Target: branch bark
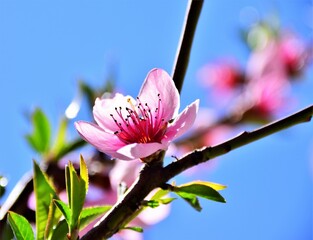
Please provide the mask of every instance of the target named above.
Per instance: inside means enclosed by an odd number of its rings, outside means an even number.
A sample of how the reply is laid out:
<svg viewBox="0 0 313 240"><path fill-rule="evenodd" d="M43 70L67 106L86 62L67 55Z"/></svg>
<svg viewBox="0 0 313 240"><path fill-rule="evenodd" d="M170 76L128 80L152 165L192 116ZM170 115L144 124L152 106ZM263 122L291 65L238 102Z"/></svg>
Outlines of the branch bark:
<svg viewBox="0 0 313 240"><path fill-rule="evenodd" d="M185 156L178 161L172 163L165 167L164 171L165 177L168 180L189 168L197 165L197 164L205 162L216 157L227 153L234 149L238 148L275 133L291 127L298 124L310 121L312 117L313 113L313 105L310 106L291 115L266 125L256 130L249 132L246 131L231 139L227 141L217 145L210 147L203 148L202 150L197 150Z"/></svg>
<svg viewBox="0 0 313 240"><path fill-rule="evenodd" d="M310 121L313 114L313 105L289 116L250 132L244 132L237 136L229 140L218 145L198 150L188 154L179 160L173 162L165 167L162 166L161 158L157 161L145 166L141 172L138 179L129 190L123 199L116 203L114 207L100 221L97 225L81 238L81 240L86 240L105 239L110 237L131 220L137 211L141 209L141 204L145 197L154 189L163 185L172 178L182 172L192 167L221 155L225 154L235 149L275 133L298 124Z"/></svg>
<svg viewBox="0 0 313 240"><path fill-rule="evenodd" d="M176 57L174 63L172 74L172 77L179 92L180 92L182 87L186 71L188 66L191 49L194 35L196 28L197 23L199 18L203 3L203 0L190 0L187 9L185 17L184 25L182 31L180 40L177 51Z"/></svg>

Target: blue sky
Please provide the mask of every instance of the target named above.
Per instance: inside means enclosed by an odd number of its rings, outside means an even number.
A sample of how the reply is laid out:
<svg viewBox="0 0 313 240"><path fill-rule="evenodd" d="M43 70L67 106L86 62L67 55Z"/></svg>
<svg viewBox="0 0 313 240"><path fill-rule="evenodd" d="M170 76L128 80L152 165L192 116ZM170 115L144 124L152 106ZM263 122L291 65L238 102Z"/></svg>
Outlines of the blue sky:
<svg viewBox="0 0 313 240"><path fill-rule="evenodd" d="M93 86L101 86L109 72L108 68L114 64L116 68L118 89L128 94L136 96L143 80L150 69L159 67L171 72L185 12L187 1L178 0L166 1L86 1L8 1L0 0L0 9L0 104L2 112L0 122L2 129L0 174L6 175L10 181L7 189L11 189L20 177L31 168L33 158L37 157L24 140L23 136L31 130L24 115L38 105L44 110L55 125L77 92L77 81L82 78ZM230 153L220 159L216 169L187 179L201 179L223 183L229 187L223 192L228 204L202 201L203 210L200 214L187 206L183 201L174 201L172 213L169 218L144 233L147 240L162 239L190 239L191 235L198 239L265 239L269 240L284 239L310 239L312 235L312 160L313 130L312 123L300 125ZM188 70L182 93L182 107L199 97L204 105L209 104L203 90L194 84L198 69L208 62L224 56L235 56L243 65L249 54L240 37L239 30L243 23L240 19L240 11L247 6L254 6L262 17L273 12L279 15L282 25L292 29L306 39L312 39L312 2L308 0L247 1L249 0L227 1L205 1L196 33ZM312 103L312 66L304 77L305 81L299 82L294 88L294 95L298 98L297 103L292 109L300 109ZM69 133L73 136L77 134L72 126ZM81 113L78 118L87 119L88 115Z"/></svg>

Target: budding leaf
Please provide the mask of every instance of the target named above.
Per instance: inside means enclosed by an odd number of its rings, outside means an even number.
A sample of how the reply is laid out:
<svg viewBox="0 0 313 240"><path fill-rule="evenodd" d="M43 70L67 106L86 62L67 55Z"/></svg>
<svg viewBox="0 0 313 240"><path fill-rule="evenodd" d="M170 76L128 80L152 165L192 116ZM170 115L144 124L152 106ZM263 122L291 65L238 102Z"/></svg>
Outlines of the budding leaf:
<svg viewBox="0 0 313 240"><path fill-rule="evenodd" d="M32 230L32 228L30 224L25 217L22 216L13 212L10 212L9 210L7 217L9 223L11 227L16 240L33 240L34 238L34 234Z"/></svg>

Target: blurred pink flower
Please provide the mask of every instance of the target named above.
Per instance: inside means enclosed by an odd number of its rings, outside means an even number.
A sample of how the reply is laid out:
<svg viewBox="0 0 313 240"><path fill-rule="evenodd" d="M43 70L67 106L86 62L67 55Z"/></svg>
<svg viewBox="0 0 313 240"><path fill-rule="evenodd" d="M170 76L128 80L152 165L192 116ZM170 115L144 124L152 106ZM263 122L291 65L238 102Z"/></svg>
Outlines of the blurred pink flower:
<svg viewBox="0 0 313 240"><path fill-rule="evenodd" d="M133 160L139 158L143 160L159 150L166 150L173 139L178 137L191 127L197 114L199 101L197 100L185 108L185 110L177 116L180 103L180 97L172 79L163 69L154 69L148 73L136 100L129 96L124 96L121 94L117 94L111 99L96 99L93 113L96 124L82 121L75 122L75 126L82 138L94 146L99 150L116 158L124 160Z"/></svg>
<svg viewBox="0 0 313 240"><path fill-rule="evenodd" d="M271 39L264 47L253 52L248 60L246 72L247 84L243 92L236 103L235 111L240 115L244 115L245 120L254 121L269 121L273 115L276 114L290 103L290 99L286 93L288 92L290 83L289 82L289 77L281 51L279 43L275 39Z"/></svg>
<svg viewBox="0 0 313 240"><path fill-rule="evenodd" d="M243 80L240 68L237 65L235 61L224 60L216 63L207 64L199 70L199 77L202 84L206 86L210 87L214 89L213 93L216 98L220 100L222 96L223 97L231 97L235 93L237 88L243 83Z"/></svg>
<svg viewBox="0 0 313 240"><path fill-rule="evenodd" d="M309 51L312 50L307 48L302 40L296 36L290 33L287 33L282 35L280 40L279 41L279 53L281 56L286 68L286 71L291 75L295 75L300 72L305 66L309 60L311 52Z"/></svg>

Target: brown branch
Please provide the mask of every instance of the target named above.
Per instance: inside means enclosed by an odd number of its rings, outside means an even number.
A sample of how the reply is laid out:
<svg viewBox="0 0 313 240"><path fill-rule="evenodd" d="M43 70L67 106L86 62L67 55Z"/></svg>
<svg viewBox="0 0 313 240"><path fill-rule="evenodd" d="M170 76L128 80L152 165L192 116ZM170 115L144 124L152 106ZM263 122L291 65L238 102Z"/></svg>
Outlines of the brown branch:
<svg viewBox="0 0 313 240"><path fill-rule="evenodd" d="M313 105L312 105L304 109L287 117L281 119L250 132L244 132L233 138L227 141L215 146L205 148L201 150L197 150L187 155L178 161L172 163L168 165L165 169L166 179L170 179L175 176L189 168L190 168L200 163L202 163L221 155L228 153L232 150L253 142L260 139L287 128L289 128L297 124L310 121L312 117L313 113Z"/></svg>
<svg viewBox="0 0 313 240"><path fill-rule="evenodd" d="M125 226L141 208L141 203L148 194L154 189L163 185L172 178L182 172L192 167L216 157L227 153L234 149L238 148L272 134L300 123L307 122L311 120L313 113L313 105L289 116L250 132L244 132L237 136L225 142L215 146L205 148L201 150L197 150L174 162L162 168L162 161L157 161L151 165L146 165L140 174L139 178L128 191L124 198L117 203L100 221L99 224L82 237L81 240L94 240L98 239L109 238L121 228Z"/></svg>
<svg viewBox="0 0 313 240"><path fill-rule="evenodd" d="M173 79L178 90L180 92L182 87L189 60L193 39L198 20L199 18L203 3L203 0L190 0L188 4L187 12L186 12L184 24L183 29L181 35L180 42L178 46L176 57L174 63L172 74Z"/></svg>
<svg viewBox="0 0 313 240"><path fill-rule="evenodd" d="M99 221L97 225L81 238L81 240L89 240L106 239L110 237L128 224L133 218L136 214L137 211L141 210L141 203L144 199L151 191L159 186L160 181L165 183L165 179L161 179L163 168L162 166L162 162L164 155L164 151L158 158L159 161L156 161L150 164L146 164L140 173L139 177L137 180L127 192L123 199L117 202L107 214ZM156 178L156 181L152 180Z"/></svg>

